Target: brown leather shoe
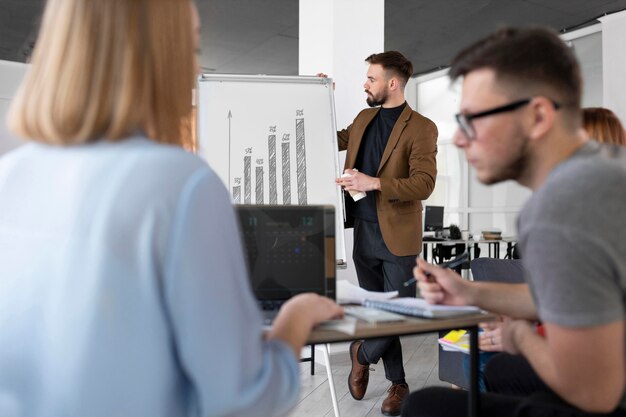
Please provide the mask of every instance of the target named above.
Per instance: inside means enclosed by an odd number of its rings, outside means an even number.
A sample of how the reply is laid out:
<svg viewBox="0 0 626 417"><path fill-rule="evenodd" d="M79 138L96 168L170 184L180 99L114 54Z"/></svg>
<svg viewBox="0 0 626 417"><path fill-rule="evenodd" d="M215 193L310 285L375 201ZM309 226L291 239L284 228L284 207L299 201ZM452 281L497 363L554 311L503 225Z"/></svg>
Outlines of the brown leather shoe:
<svg viewBox="0 0 626 417"><path fill-rule="evenodd" d="M362 341L355 341L350 344L349 352L352 365L349 375L348 382L349 390L353 398L360 401L364 396L366 391L369 379L369 365L361 365L357 359L357 353L359 348L362 344Z"/></svg>
<svg viewBox="0 0 626 417"><path fill-rule="evenodd" d="M381 409L382 414L389 416L397 416L401 414L401 410L403 402L409 392L408 384L392 384L388 391L389 393L386 399L383 401Z"/></svg>

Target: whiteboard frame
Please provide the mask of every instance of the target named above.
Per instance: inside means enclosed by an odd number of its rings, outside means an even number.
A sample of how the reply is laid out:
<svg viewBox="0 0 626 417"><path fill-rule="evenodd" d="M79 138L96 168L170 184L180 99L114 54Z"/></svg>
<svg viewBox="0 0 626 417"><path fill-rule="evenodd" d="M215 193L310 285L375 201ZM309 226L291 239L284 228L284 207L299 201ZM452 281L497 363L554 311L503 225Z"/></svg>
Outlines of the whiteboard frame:
<svg viewBox="0 0 626 417"><path fill-rule="evenodd" d="M212 82L227 82L234 83L238 82L257 83L302 84L317 84L327 86L328 94L330 116L332 133L336 144L336 134L337 130L333 86L332 87L333 80L329 78L314 76L290 76L235 74L201 74L198 78L196 101L198 119L197 126L197 137L198 145L202 143L205 136L210 133L204 131L205 123L200 120L202 113L201 109L202 105L202 94L199 93L203 83ZM336 260L338 268L344 268L347 266L346 261L346 254L344 228L345 212L343 196L343 192L340 187L336 187L335 210L335 222ZM335 176L339 177L341 173L338 150L336 146L334 152L332 152L335 171ZM196 152L199 156L204 158L201 152L201 146L198 146ZM225 184L230 194L230 184Z"/></svg>

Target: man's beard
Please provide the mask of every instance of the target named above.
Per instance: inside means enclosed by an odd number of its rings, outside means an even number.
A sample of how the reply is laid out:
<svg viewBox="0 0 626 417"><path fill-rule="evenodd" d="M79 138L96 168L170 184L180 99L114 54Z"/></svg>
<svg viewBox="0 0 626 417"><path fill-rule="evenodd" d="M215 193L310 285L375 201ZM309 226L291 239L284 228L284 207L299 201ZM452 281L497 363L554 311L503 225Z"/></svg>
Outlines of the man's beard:
<svg viewBox="0 0 626 417"><path fill-rule="evenodd" d="M366 100L367 104L371 107L376 107L385 104L388 99L388 94L387 90L383 90L377 97L372 95L368 95Z"/></svg>
<svg viewBox="0 0 626 417"><path fill-rule="evenodd" d="M484 184L490 185L508 180L513 180L518 181L521 177L526 176L526 171L530 166L529 162L530 158L528 149L529 143L529 136L521 132L521 126L520 128L519 141L516 147L517 151L508 165L504 167L501 171L496 173L490 178L485 179Z"/></svg>

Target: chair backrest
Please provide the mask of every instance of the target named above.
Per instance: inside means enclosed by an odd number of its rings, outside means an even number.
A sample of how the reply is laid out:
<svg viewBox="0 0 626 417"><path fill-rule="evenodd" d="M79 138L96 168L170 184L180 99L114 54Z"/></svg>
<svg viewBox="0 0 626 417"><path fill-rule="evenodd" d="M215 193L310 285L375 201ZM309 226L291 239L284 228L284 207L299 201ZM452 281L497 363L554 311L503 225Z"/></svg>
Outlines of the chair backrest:
<svg viewBox="0 0 626 417"><path fill-rule="evenodd" d="M476 258L471 261L471 268L473 279L477 281L490 281L510 283L523 283L525 280L525 271L521 260L515 259Z"/></svg>

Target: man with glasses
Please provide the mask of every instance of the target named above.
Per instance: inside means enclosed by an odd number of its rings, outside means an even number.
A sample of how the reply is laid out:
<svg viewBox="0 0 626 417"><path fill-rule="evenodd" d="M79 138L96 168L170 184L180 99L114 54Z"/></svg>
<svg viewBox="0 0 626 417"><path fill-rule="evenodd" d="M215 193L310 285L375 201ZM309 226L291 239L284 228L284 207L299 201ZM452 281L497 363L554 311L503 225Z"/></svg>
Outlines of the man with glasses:
<svg viewBox="0 0 626 417"><path fill-rule="evenodd" d="M601 144L589 139L581 126L581 79L579 66L572 52L552 30L534 29L503 29L462 51L455 59L450 70L450 78L464 77L457 132L453 141L465 154L481 182L491 184L512 179L534 191L517 220L523 264L527 271L526 284L508 284L465 281L455 273L419 260L414 271L421 293L429 302L454 305L472 304L507 317L502 328L503 347L507 353L496 363L488 363L485 371L486 393L480 396L479 415L483 417L530 416L626 416L626 255L626 150L616 145ZM467 416L467 393L443 388L429 388L409 395L403 410L404 416ZM490 374L506 375L519 360L541 380L535 391L522 396L504 390ZM538 320L544 323L545 337L536 334L533 324Z"/></svg>

